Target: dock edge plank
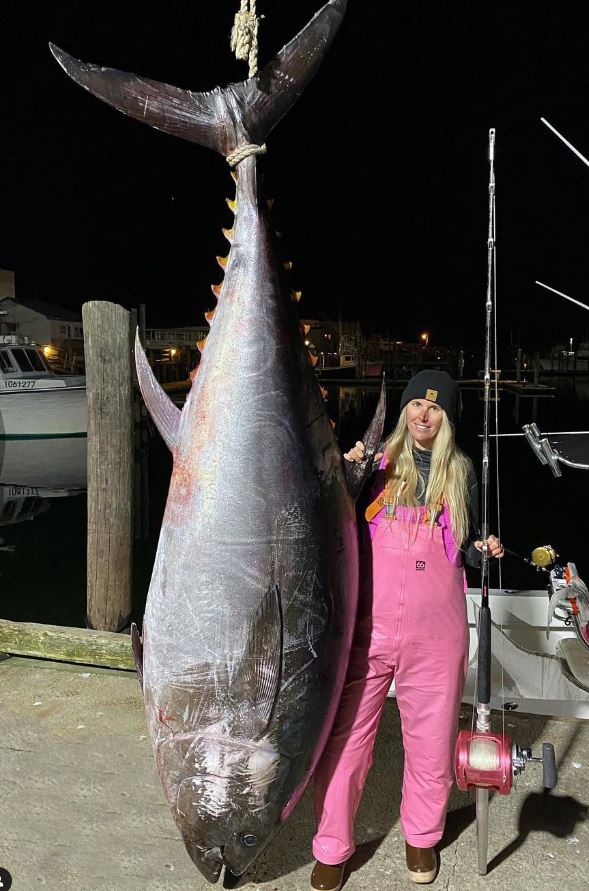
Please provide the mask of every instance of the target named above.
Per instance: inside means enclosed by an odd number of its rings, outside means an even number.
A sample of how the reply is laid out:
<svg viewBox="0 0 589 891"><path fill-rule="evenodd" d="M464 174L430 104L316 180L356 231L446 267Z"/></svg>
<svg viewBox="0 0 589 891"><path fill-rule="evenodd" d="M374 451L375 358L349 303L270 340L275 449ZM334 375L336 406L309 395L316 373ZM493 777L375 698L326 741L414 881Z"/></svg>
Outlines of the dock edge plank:
<svg viewBox="0 0 589 891"><path fill-rule="evenodd" d="M0 653L90 665L125 670L135 670L130 638L128 634L79 628L0 620Z"/></svg>

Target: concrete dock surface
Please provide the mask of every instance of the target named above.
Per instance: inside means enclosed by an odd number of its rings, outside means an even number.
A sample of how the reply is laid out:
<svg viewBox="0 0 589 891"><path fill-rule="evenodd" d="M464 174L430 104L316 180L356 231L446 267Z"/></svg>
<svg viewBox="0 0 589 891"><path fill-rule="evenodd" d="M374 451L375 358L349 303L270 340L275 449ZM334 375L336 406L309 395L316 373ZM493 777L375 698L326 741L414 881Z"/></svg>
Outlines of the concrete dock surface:
<svg viewBox="0 0 589 891"><path fill-rule="evenodd" d="M199 891L210 888L189 860L163 796L154 767L137 677L130 673L19 658L0 660L0 867L10 872L14 891ZM459 891L466 889L510 889L576 891L589 889L589 722L552 720L510 713L505 715L506 730L520 745L532 745L539 755L542 741L554 742L560 770L559 783L553 794L543 794L541 766L530 765L509 797L494 796L490 811L490 867L486 877L477 874L474 796L453 791L441 853L441 870L432 888ZM357 852L349 863L345 891L416 888L407 877L399 818L402 753L398 711L394 700L387 701L374 755L374 762L357 819ZM309 846L313 832L312 797L308 791L297 811L251 869L238 881L225 879L225 886L254 891L307 891L313 861ZM470 709L464 706L461 726L470 727ZM495 716L494 729L501 728L501 716Z"/></svg>

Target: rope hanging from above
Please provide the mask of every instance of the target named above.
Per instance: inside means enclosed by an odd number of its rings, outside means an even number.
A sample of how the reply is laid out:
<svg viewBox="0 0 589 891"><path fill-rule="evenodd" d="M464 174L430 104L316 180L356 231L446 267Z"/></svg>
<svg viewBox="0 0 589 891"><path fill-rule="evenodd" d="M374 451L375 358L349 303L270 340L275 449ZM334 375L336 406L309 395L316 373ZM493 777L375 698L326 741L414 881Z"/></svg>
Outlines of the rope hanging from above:
<svg viewBox="0 0 589 891"><path fill-rule="evenodd" d="M248 61L249 66L249 77L253 77L258 72L258 33L260 17L257 17L256 0L240 0L240 10L236 13L231 36L231 48L238 60ZM227 156L228 164L233 168L246 158L258 154L266 153L266 145L250 144L240 146Z"/></svg>
<svg viewBox="0 0 589 891"><path fill-rule="evenodd" d="M236 14L231 36L231 48L237 59L247 61L249 65L249 77L255 76L258 69L258 32L260 17L257 16L256 5L256 0L241 0L240 10Z"/></svg>

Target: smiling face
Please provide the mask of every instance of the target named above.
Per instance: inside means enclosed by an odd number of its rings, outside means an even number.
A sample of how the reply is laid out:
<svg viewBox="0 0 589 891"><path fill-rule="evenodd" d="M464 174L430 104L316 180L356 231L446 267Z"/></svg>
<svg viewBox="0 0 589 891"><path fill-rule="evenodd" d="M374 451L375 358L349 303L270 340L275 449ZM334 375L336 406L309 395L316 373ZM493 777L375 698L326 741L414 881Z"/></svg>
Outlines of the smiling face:
<svg viewBox="0 0 589 891"><path fill-rule="evenodd" d="M417 448L431 450L435 439L439 431L445 411L436 403L424 398L411 400L406 407L406 417L407 425Z"/></svg>

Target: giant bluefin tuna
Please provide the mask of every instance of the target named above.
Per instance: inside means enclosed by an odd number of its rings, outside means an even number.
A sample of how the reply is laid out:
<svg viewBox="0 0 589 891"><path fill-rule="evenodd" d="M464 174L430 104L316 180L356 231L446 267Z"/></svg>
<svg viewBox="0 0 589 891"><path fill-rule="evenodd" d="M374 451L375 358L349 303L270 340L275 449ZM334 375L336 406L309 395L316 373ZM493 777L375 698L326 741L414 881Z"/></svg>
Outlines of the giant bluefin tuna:
<svg viewBox="0 0 589 891"><path fill-rule="evenodd" d="M157 766L165 794L190 856L206 878L216 882L223 864L239 876L256 857L299 800L327 739L343 683L357 607L358 551L354 501L365 469L353 467L349 480L300 330L296 305L274 253L274 234L261 193L255 153L237 163L234 225L227 234L231 245L211 329L190 394L181 413L159 387L138 342L136 357L140 385L149 410L173 454L173 471L143 623L143 654L136 634L133 641L142 666L146 714ZM249 80L207 93L194 93L121 72L82 64L53 46L53 53L69 75L86 89L131 116L167 132L215 149L226 157L246 145L260 145L314 75L341 22L347 0L330 0L270 64ZM365 439L373 452L383 430L384 386L377 414Z"/></svg>

